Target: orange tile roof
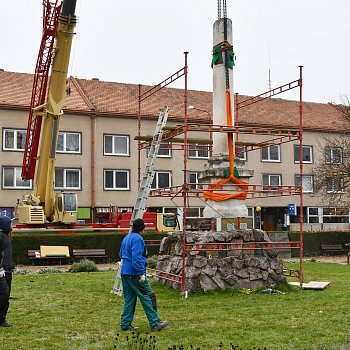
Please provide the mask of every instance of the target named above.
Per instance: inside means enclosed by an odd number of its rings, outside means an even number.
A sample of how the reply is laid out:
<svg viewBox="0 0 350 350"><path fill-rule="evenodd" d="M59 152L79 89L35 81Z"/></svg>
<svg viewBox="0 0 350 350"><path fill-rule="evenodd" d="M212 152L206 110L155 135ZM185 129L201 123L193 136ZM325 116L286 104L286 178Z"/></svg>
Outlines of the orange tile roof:
<svg viewBox="0 0 350 350"><path fill-rule="evenodd" d="M0 71L0 108L23 109L29 109L31 98L33 79L33 75L31 74ZM90 110L78 92L72 89L72 92L64 104L64 109L72 111L86 112Z"/></svg>
<svg viewBox="0 0 350 350"><path fill-rule="evenodd" d="M93 113L97 116L101 115L132 117L137 117L138 109L138 97L139 85L131 84L100 81L96 79L89 80L76 78L70 79L71 94L66 98L64 110L74 113L86 114ZM241 125L284 127L299 127L299 102L277 98L269 98L239 110L238 118ZM28 109L30 103L33 75L22 73L0 71L0 108L23 109ZM334 132L343 132L349 128L349 122L334 108L327 104L303 102L303 125L304 129ZM171 105L170 119L182 121L184 113L184 89L164 88L143 101L141 105L141 117L154 118L158 116L160 108L166 105ZM188 104L207 111L212 115L212 92L188 90ZM188 110L188 117L191 122L204 122L208 117L208 113L195 110ZM141 94L151 88L150 86L141 86ZM248 96L238 96L240 102Z"/></svg>

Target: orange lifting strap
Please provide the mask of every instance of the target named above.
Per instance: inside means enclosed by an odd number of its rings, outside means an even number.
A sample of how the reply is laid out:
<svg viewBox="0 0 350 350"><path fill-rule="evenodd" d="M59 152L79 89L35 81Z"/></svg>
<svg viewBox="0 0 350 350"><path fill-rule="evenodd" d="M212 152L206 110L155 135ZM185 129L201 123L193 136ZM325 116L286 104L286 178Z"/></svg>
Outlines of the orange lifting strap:
<svg viewBox="0 0 350 350"><path fill-rule="evenodd" d="M248 183L240 180L234 176L234 163L233 140L233 132L227 133L228 141L229 158L230 166L230 173L229 177L219 181L215 182L210 185L208 190L203 191L205 201L206 200L212 200L216 202L232 199L245 200L247 195ZM242 192L228 193L215 193L214 191L230 181L235 184L238 184L243 191ZM227 126L232 127L232 116L231 97L230 92L227 88L226 93L226 106Z"/></svg>

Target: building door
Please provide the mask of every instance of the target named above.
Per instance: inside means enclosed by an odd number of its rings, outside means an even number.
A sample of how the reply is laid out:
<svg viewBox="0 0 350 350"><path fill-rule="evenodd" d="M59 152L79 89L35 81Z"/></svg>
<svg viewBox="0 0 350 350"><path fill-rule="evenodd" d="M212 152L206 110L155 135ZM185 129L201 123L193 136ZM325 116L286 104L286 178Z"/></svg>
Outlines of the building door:
<svg viewBox="0 0 350 350"><path fill-rule="evenodd" d="M272 231L276 230L276 216L271 214L268 214L264 213L262 218L263 222L263 230L266 231Z"/></svg>

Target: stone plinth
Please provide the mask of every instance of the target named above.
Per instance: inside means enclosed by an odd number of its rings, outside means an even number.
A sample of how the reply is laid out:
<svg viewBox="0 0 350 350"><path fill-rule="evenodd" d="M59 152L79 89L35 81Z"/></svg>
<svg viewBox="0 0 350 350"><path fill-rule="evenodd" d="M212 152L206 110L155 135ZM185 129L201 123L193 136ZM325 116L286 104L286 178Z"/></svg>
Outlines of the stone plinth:
<svg viewBox="0 0 350 350"><path fill-rule="evenodd" d="M265 287L273 288L282 283L286 283L286 278L283 272L283 262L277 258L277 252L269 249L251 251L247 250L196 251L192 248L185 258L185 290L191 292L200 289L206 292L211 290L220 289L250 288L253 289ZM224 243L263 242L271 242L265 231L252 229L253 230L241 230L226 232L205 231L199 232L186 232L186 243L220 243L225 247ZM182 273L182 232L174 232L163 238L157 263L157 270L179 275ZM157 280L170 286L175 289L181 288L180 284L156 278Z"/></svg>

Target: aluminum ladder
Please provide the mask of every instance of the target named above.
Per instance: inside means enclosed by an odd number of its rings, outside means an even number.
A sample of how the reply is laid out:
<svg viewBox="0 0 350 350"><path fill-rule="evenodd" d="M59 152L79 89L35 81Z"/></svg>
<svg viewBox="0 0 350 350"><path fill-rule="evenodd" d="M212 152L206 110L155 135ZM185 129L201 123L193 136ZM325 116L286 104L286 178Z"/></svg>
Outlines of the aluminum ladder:
<svg viewBox="0 0 350 350"><path fill-rule="evenodd" d="M154 166L155 160L158 154L162 139L170 108L169 106L165 106L164 108L160 110L159 118L156 127L152 142L149 151L148 156L137 197L135 203L134 208L130 222L130 228L135 219L142 218L146 209L147 202L149 195L150 189L153 181L154 175Z"/></svg>

